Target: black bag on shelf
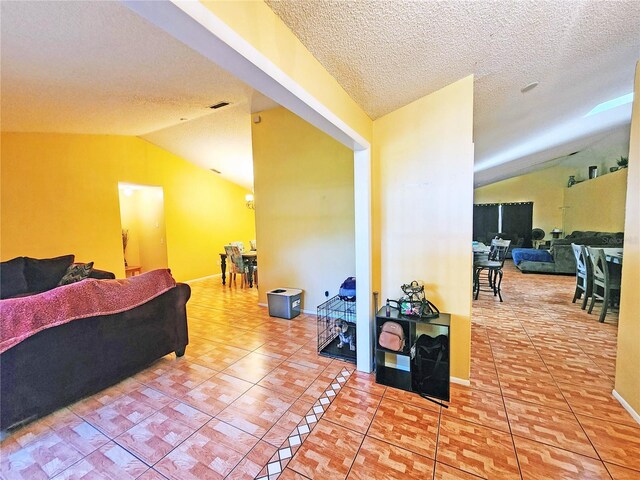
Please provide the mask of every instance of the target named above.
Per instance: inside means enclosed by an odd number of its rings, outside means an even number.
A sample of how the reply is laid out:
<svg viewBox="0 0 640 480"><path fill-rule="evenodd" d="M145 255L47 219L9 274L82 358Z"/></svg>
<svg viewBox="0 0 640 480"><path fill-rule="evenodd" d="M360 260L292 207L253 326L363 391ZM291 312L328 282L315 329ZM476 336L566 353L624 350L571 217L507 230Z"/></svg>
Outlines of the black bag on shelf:
<svg viewBox="0 0 640 480"><path fill-rule="evenodd" d="M448 337L445 335L440 335L433 337L424 334L419 336L411 350L412 390L421 394L449 401L449 350Z"/></svg>

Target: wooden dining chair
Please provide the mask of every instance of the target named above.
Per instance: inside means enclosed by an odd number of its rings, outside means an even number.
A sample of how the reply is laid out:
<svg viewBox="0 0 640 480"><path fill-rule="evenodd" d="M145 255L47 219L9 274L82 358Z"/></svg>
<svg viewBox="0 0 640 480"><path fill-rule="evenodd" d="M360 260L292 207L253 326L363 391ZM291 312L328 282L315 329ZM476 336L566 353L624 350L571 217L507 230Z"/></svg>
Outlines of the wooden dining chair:
<svg viewBox="0 0 640 480"><path fill-rule="evenodd" d="M593 269L592 295L588 313L591 314L596 300L602 300L602 308L599 319L600 322L604 322L609 306L614 302L616 298L619 299L621 280L620 275L612 275L604 252L602 248L594 248L588 247L588 253Z"/></svg>
<svg viewBox="0 0 640 480"><path fill-rule="evenodd" d="M247 275L248 267L244 261L239 247L235 245L224 245L225 251L227 256L229 268L229 287L231 287L231 279L235 285L237 273L241 275L241 288L244 288L245 283L247 280Z"/></svg>
<svg viewBox="0 0 640 480"><path fill-rule="evenodd" d="M571 244L576 261L576 286L572 303L576 303L578 299L582 298L581 310L585 310L588 300L592 296L593 282L593 269L592 264L588 257L588 252L585 246L572 243Z"/></svg>

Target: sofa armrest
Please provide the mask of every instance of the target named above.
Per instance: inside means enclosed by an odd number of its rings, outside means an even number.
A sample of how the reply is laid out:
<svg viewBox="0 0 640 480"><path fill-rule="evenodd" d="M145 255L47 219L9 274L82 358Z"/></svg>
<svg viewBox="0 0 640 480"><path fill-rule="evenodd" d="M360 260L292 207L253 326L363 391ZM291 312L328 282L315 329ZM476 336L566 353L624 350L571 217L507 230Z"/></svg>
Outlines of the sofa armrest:
<svg viewBox="0 0 640 480"><path fill-rule="evenodd" d="M115 275L111 272L106 271L94 268L89 275L89 278L98 279L116 279Z"/></svg>
<svg viewBox="0 0 640 480"><path fill-rule="evenodd" d="M552 255L554 259L556 273L565 273L570 274L576 272L576 259L571 245L559 244L553 243L553 251Z"/></svg>
<svg viewBox="0 0 640 480"><path fill-rule="evenodd" d="M191 287L187 284L178 282L175 289L176 295L176 300L174 304L175 308L176 324L176 331L178 344L181 348L189 344L187 320L186 305L191 296ZM182 348L182 352L184 352L184 348Z"/></svg>

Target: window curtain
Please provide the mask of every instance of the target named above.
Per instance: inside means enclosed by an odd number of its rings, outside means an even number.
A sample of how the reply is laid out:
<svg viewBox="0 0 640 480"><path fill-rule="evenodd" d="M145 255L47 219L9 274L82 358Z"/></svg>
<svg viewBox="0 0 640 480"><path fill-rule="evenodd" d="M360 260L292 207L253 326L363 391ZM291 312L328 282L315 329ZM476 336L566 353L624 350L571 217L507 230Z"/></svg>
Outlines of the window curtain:
<svg viewBox="0 0 640 480"><path fill-rule="evenodd" d="M531 247L532 215L533 217L533 202L525 202L523 203L512 203L502 204L502 232L508 235L513 236L517 235L518 238L524 238L523 248Z"/></svg>
<svg viewBox="0 0 640 480"><path fill-rule="evenodd" d="M473 226L473 240L485 243L486 245L489 240L488 235L489 232L498 232L499 210L499 204L478 204L474 205Z"/></svg>

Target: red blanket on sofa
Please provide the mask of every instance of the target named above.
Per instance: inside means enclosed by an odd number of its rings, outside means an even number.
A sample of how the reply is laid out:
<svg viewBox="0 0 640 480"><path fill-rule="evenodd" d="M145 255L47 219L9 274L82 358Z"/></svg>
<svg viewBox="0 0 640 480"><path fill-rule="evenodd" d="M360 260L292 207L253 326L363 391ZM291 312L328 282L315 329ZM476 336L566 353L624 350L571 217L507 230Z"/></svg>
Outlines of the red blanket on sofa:
<svg viewBox="0 0 640 480"><path fill-rule="evenodd" d="M160 269L126 279L104 280L88 279L72 284L60 287L35 295L19 298L0 300L0 354L29 337L45 329L64 324L74 320L97 316L115 314L137 307L173 288L176 284L168 269Z"/></svg>

